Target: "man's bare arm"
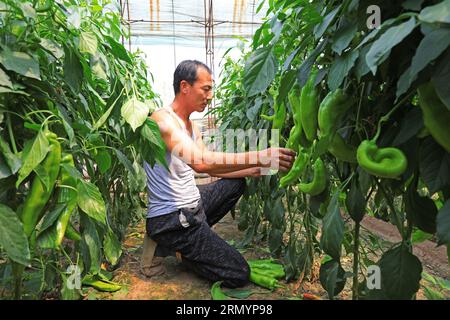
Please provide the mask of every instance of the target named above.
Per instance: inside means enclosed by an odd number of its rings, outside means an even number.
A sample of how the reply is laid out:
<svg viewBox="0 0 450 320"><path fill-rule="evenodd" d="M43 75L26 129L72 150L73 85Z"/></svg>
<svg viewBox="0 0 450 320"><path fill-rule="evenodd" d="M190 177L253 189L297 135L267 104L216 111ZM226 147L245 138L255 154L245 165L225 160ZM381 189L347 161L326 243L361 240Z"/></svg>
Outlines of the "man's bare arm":
<svg viewBox="0 0 450 320"><path fill-rule="evenodd" d="M257 167L262 167L279 166L282 171L286 171L290 169L295 154L292 150L286 149L268 149L263 152L259 151L254 151L242 153L232 153L212 152L204 148L198 146L180 127L176 125L172 117L165 111L160 110L152 114L151 118L155 120L159 126L161 132L162 138L166 144L169 151L179 157L196 171L202 173L207 173L211 175L218 174L222 174L245 169Z"/></svg>

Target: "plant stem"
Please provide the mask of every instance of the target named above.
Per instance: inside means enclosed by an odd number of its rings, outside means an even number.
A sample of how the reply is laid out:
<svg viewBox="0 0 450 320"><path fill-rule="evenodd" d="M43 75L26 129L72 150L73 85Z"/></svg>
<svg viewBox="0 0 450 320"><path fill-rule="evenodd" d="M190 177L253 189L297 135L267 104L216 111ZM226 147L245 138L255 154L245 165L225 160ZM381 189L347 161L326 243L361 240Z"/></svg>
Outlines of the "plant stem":
<svg viewBox="0 0 450 320"><path fill-rule="evenodd" d="M13 150L13 151L16 155L18 152L17 147L15 141L13 132L12 127L10 115L7 113L6 112L6 116L8 131L11 143Z"/></svg>
<svg viewBox="0 0 450 320"><path fill-rule="evenodd" d="M377 131L372 141L377 141L378 138L381 132L381 129L382 123L388 121L391 115L402 105L407 101L408 101L411 95L415 93L414 92L413 90L411 93L407 95L400 101L385 115L381 117L378 123Z"/></svg>
<svg viewBox="0 0 450 320"><path fill-rule="evenodd" d="M360 226L360 222L356 222L355 225L354 233L355 239L354 238L353 263L353 280L352 295L352 299L354 300L358 300L359 296L358 295L358 282L359 260L359 246Z"/></svg>

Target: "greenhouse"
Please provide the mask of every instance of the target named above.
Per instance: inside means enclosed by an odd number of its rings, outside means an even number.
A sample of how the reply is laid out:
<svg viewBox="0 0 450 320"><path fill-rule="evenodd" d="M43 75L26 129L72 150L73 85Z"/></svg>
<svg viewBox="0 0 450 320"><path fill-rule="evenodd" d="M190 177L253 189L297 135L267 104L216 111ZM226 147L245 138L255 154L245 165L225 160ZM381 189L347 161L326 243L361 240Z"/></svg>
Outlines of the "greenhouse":
<svg viewBox="0 0 450 320"><path fill-rule="evenodd" d="M239 301L259 301L259 315L275 315L270 299L297 306L303 300L450 300L450 0L367 1L259 0L0 0L0 300L226 300L231 306ZM176 314L191 314L184 305Z"/></svg>

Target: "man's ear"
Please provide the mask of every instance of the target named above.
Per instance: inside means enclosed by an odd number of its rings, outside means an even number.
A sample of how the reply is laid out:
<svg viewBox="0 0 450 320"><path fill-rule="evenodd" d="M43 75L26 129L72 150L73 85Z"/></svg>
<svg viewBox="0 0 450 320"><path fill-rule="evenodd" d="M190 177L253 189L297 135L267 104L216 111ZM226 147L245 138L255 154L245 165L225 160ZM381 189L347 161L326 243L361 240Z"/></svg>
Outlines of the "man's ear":
<svg viewBox="0 0 450 320"><path fill-rule="evenodd" d="M188 91L190 85L186 80L182 80L180 83L180 92L187 95Z"/></svg>

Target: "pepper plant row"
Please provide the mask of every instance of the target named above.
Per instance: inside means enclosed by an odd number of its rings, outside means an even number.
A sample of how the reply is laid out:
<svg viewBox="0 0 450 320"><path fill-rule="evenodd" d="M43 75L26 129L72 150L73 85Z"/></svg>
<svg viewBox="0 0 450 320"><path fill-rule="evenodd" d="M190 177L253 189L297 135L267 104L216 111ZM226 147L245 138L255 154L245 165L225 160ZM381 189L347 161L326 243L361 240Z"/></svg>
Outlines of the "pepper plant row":
<svg viewBox="0 0 450 320"><path fill-rule="evenodd" d="M122 252L121 241L130 222L141 220L145 199L140 198L145 189L145 174L141 165L144 159L152 164L156 161L164 161L165 150L156 124L146 117L160 101L151 88L145 64L138 54L128 52L121 42L129 36L121 26L120 16L115 2L105 1L63 0L59 1L37 0L1 0L0 5L0 282L4 289L0 294L7 296L41 298L47 295L70 299L80 299L80 287L69 285L67 279L76 274L86 283L104 272L102 265L113 267L118 264Z"/></svg>
<svg viewBox="0 0 450 320"><path fill-rule="evenodd" d="M314 261L321 256L320 281L331 299L342 291L348 279L352 278L352 298L412 299L420 286L422 264L412 251L414 243L433 238L440 245L445 245L450 256L450 101L448 86L450 79L450 0L370 1L366 0L326 1L269 1L267 19L254 35L249 50L242 49L242 55L236 62L227 57L224 62L223 80L216 95L222 103L214 110L222 129L233 128L277 129L281 131L280 144L297 151L297 158L289 174L262 177L257 181L249 181L245 197L240 206L239 228L246 230L245 244L254 239L267 239L272 255L284 257L288 281L295 278L299 283L310 274ZM397 228L402 240L388 248L376 246L383 253L375 257L370 237L361 232L361 222L368 214L392 222ZM373 265L379 267L381 279L380 287L367 286L367 269ZM342 258L351 254L353 263L351 269L342 264Z"/></svg>

